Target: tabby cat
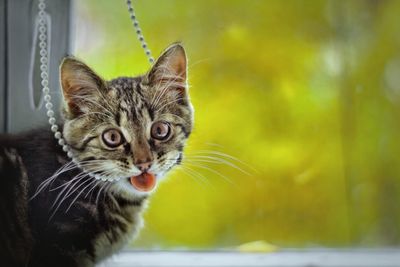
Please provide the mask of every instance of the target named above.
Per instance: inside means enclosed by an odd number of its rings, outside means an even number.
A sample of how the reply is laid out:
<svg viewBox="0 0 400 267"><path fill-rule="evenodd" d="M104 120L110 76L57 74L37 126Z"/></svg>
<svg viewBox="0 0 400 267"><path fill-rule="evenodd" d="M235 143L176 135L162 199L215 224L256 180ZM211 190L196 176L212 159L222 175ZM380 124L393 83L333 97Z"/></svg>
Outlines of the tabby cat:
<svg viewBox="0 0 400 267"><path fill-rule="evenodd" d="M157 184L168 171L181 162L185 143L192 129L193 119L193 109L188 96L187 79L187 61L184 49L180 44L172 44L157 60L146 75L135 77L121 77L106 82L86 65L76 59L68 57L63 60L60 69L61 84L64 100L62 133L74 156L75 161L70 160L57 142L48 126L18 135L0 135L0 266L93 266L122 248L142 227L141 215L152 192L152 186L141 188L132 183L132 177L154 177Z"/></svg>

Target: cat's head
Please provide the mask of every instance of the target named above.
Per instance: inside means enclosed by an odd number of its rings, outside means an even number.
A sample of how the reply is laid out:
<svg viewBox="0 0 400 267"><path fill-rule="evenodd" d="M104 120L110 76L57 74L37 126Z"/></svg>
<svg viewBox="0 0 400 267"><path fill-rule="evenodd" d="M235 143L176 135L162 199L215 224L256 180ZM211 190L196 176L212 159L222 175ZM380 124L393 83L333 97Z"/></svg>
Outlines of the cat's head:
<svg viewBox="0 0 400 267"><path fill-rule="evenodd" d="M135 77L121 77L106 82L90 68L82 62L70 57L64 59L60 68L61 83L65 102L63 135L83 170L104 179L113 180L114 187L127 193L139 196L150 192L142 192L131 185L130 178L146 173L154 174L157 181L174 166L180 163L185 143L191 132L193 125L193 109L189 99L187 81L187 60L184 48L179 44L174 44L165 50L151 68L146 75Z"/></svg>

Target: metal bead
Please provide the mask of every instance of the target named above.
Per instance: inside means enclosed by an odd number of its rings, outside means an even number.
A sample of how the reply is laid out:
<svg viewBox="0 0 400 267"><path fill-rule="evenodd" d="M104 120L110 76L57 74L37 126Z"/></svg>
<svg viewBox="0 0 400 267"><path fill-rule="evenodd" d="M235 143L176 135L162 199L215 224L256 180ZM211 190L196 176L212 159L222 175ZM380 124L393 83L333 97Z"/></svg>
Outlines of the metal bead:
<svg viewBox="0 0 400 267"><path fill-rule="evenodd" d="M48 76L47 72L44 72L44 70L41 74L41 78L43 79L47 79L48 77Z"/></svg>
<svg viewBox="0 0 400 267"><path fill-rule="evenodd" d="M52 133L53 132L57 132L58 130L58 126L56 125L52 125L51 128Z"/></svg>
<svg viewBox="0 0 400 267"><path fill-rule="evenodd" d="M46 32L46 27L43 25L42 24L39 28L39 32L42 34Z"/></svg>
<svg viewBox="0 0 400 267"><path fill-rule="evenodd" d="M58 130L58 126L54 123L56 123L56 119L54 117L53 105L51 102L50 90L48 86L49 83L47 70L48 70L48 61L47 39L47 29L46 25L47 23L45 9L46 5L44 0L39 0L38 7L39 10L38 15L38 21L39 29L38 27L39 35L39 47L41 48L39 52L41 65L40 64L41 75L40 75L42 79L41 84L43 86L42 91L44 94L44 99L46 103L47 115L49 118L49 123L51 126L51 131L54 132L54 137L58 140L58 144L62 146L63 151L67 152L67 156L72 159L73 162L77 162L73 157L73 155L65 141L62 137L62 133ZM130 0L126 3L130 4Z"/></svg>
<svg viewBox="0 0 400 267"><path fill-rule="evenodd" d="M43 87L44 86L48 86L48 81L44 79L43 79L41 83Z"/></svg>
<svg viewBox="0 0 400 267"><path fill-rule="evenodd" d="M54 115L54 111L50 110L47 111L47 116L52 118Z"/></svg>
<svg viewBox="0 0 400 267"><path fill-rule="evenodd" d="M45 56L43 56L42 58L41 56L40 62L43 64L47 64L48 60L49 59Z"/></svg>
<svg viewBox="0 0 400 267"><path fill-rule="evenodd" d="M39 5L38 6L40 10L44 10L46 6L44 2L39 2Z"/></svg>
<svg viewBox="0 0 400 267"><path fill-rule="evenodd" d="M61 132L57 131L58 132L55 132L54 136L56 139L60 139L62 135L61 136Z"/></svg>
<svg viewBox="0 0 400 267"><path fill-rule="evenodd" d="M47 109L52 109L53 105L53 104L49 102L48 103L47 102L45 106L46 108ZM44 87L43 90L45 89Z"/></svg>
<svg viewBox="0 0 400 267"><path fill-rule="evenodd" d="M44 35L43 33L39 35L39 40L42 41L46 40L46 38L45 33Z"/></svg>
<svg viewBox="0 0 400 267"><path fill-rule="evenodd" d="M47 50L43 50L45 49L41 50L40 51L40 55L43 56L47 56Z"/></svg>
<svg viewBox="0 0 400 267"><path fill-rule="evenodd" d="M142 44L142 48L143 48L146 55L151 65L154 61L154 60L151 55L151 53L149 49L147 49L147 45L145 42L144 35L143 37L142 32L139 26L139 23L135 15L133 6L132 5L131 0L127 0L128 12L129 10L131 20L133 25L136 30L135 31L139 40Z"/></svg>

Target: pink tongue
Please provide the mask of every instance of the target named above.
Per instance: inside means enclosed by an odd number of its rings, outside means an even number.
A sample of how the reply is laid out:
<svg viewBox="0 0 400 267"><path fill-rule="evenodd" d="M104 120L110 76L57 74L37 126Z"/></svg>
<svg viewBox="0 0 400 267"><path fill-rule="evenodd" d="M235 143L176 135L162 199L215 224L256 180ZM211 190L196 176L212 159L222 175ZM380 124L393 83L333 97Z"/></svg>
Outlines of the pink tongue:
<svg viewBox="0 0 400 267"><path fill-rule="evenodd" d="M152 174L148 173L144 173L138 176L133 176L130 178L130 182L131 184L136 190L144 192L148 192L152 190L155 187L156 183L156 177Z"/></svg>

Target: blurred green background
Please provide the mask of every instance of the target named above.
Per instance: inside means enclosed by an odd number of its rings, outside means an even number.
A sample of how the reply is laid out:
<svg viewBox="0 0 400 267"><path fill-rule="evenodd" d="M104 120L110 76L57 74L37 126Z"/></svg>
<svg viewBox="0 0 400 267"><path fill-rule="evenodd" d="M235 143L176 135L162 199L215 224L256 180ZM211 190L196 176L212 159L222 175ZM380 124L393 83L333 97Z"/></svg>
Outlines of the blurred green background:
<svg viewBox="0 0 400 267"><path fill-rule="evenodd" d="M395 246L400 244L400 15L400 1L278 1L186 0L144 1L133 1L146 39L155 57L172 42L182 41L188 52L190 92L195 109L195 129L186 150L187 159L180 170L175 170L155 194L145 215L146 226L132 246L143 248L198 248L210 249L234 246L259 239L284 247L338 246ZM75 53L106 78L126 75L131 76L144 73L149 67L132 27L124 0L116 1L85 0L75 2ZM214 163L215 159L207 156L216 156L226 163ZM219 152L237 157L240 162ZM238 170L235 165L251 175Z"/></svg>

